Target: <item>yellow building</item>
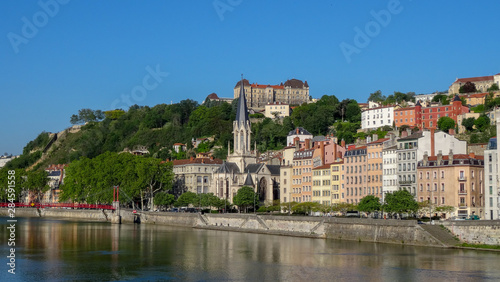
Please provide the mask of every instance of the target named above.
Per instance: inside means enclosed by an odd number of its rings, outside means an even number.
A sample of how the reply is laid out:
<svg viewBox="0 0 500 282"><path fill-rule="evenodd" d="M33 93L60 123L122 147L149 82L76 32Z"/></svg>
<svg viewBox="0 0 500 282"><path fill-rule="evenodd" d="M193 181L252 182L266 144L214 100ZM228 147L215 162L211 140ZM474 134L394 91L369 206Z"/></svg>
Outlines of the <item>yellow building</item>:
<svg viewBox="0 0 500 282"><path fill-rule="evenodd" d="M331 171L331 203L333 204L337 204L341 202L341 190L343 186L343 160L342 160L335 162L330 165Z"/></svg>
<svg viewBox="0 0 500 282"><path fill-rule="evenodd" d="M326 205L331 205L331 188L332 190L331 181L331 168L329 164L317 167L313 169L312 178L312 201L318 203Z"/></svg>
<svg viewBox="0 0 500 282"><path fill-rule="evenodd" d="M264 113L265 117L270 118L282 118L290 116L290 109L289 105L281 102L277 102L275 103L270 103L266 105L265 106L265 111Z"/></svg>

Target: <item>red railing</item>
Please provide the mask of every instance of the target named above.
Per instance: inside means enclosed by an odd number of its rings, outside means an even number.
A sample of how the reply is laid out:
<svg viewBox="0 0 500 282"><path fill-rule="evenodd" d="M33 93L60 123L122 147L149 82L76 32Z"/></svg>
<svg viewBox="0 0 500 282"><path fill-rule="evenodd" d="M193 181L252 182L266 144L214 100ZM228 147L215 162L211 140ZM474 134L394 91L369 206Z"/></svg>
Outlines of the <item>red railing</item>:
<svg viewBox="0 0 500 282"><path fill-rule="evenodd" d="M112 210L116 209L111 205L91 204L85 204L57 203L49 203L45 204L37 203L28 204L20 203L15 203L15 207L36 208L62 208L83 209L101 209ZM8 207L10 203L0 203L0 207Z"/></svg>

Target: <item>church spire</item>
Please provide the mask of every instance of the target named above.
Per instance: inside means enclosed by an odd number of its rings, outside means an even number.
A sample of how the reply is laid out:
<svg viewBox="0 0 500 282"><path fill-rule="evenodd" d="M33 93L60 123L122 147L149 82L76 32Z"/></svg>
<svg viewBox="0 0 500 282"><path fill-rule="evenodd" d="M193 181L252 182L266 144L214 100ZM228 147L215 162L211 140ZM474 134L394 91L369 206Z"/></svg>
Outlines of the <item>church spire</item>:
<svg viewBox="0 0 500 282"><path fill-rule="evenodd" d="M239 126L246 124L247 121L249 121L248 115L248 111L246 103L246 97L244 87L244 85L243 74L242 77L240 85L240 92L238 104L237 108L236 119L237 122Z"/></svg>

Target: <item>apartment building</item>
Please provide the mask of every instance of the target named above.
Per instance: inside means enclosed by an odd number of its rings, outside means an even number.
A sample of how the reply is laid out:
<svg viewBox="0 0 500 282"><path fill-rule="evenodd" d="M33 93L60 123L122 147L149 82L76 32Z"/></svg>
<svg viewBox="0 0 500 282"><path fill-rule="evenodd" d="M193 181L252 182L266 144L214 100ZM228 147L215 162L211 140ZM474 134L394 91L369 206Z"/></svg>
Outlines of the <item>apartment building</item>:
<svg viewBox="0 0 500 282"><path fill-rule="evenodd" d="M312 201L318 203L326 205L331 205L332 192L331 177L331 166L332 165L328 164L317 167L312 169Z"/></svg>
<svg viewBox="0 0 500 282"><path fill-rule="evenodd" d="M375 140L367 144L367 186L366 190L367 191L363 190L363 195L373 195L379 198L382 198L383 192L383 143L389 139L387 138Z"/></svg>
<svg viewBox="0 0 500 282"><path fill-rule="evenodd" d="M398 186L397 155L397 140L393 134L389 134L389 139L383 142L382 157L383 179L382 183L383 185L383 189L382 200L384 200L386 193L391 193L398 190Z"/></svg>
<svg viewBox="0 0 500 282"><path fill-rule="evenodd" d="M484 161L483 156L475 156L472 152L470 155L462 154L455 154L451 150L448 155L444 155L440 152L435 156L429 156L425 153L422 161L418 161L418 183L417 200L421 202L428 201L431 205L431 210L436 207L443 206L450 206L454 207L454 211L449 214L436 214L446 217L452 216L465 217L472 215L476 215L484 219L484 183L483 179L484 175Z"/></svg>
<svg viewBox="0 0 500 282"><path fill-rule="evenodd" d="M488 145L487 150L484 151L484 166L485 194L485 219L494 220L500 219L500 183L499 179L498 154L497 138L490 138Z"/></svg>
<svg viewBox="0 0 500 282"><path fill-rule="evenodd" d="M338 160L334 162L330 165L331 171L331 202L332 204L336 204L340 203L343 198L342 191L345 189L344 184L344 162L342 159L338 159Z"/></svg>
<svg viewBox="0 0 500 282"><path fill-rule="evenodd" d="M314 149L301 149L301 150L294 152L293 162L292 177L292 201L299 202L307 202L312 200L312 175L313 159Z"/></svg>
<svg viewBox="0 0 500 282"><path fill-rule="evenodd" d="M362 146L360 147L354 147L350 148L346 151L344 159L345 173L345 202L354 204L358 203L360 199L364 197L367 186L367 175L366 171L367 153L367 146Z"/></svg>

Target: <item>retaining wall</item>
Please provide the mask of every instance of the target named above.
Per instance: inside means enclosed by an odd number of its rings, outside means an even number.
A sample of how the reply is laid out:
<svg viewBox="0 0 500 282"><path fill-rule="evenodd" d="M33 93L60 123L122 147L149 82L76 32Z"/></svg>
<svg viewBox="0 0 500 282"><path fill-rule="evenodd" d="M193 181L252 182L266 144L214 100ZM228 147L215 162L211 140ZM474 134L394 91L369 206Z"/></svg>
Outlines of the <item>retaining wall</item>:
<svg viewBox="0 0 500 282"><path fill-rule="evenodd" d="M452 221L440 222L444 226L461 241L474 244L500 245L500 220L476 220L472 221L465 220L467 221Z"/></svg>
<svg viewBox="0 0 500 282"><path fill-rule="evenodd" d="M128 210L121 210L121 223L156 224L209 229L295 236L376 242L416 245L435 246L444 246L441 242L419 226L416 221L371 219L343 218L309 217L305 216L299 217L241 214L218 214L170 213L140 212L135 214ZM462 221L458 222L440 222L462 241L470 243L500 245L500 221ZM106 222L111 222L112 217L117 215L115 211L89 210L48 209L24 209L16 208L16 217L46 217L94 220ZM6 208L0 208L0 216L7 216L8 212Z"/></svg>

